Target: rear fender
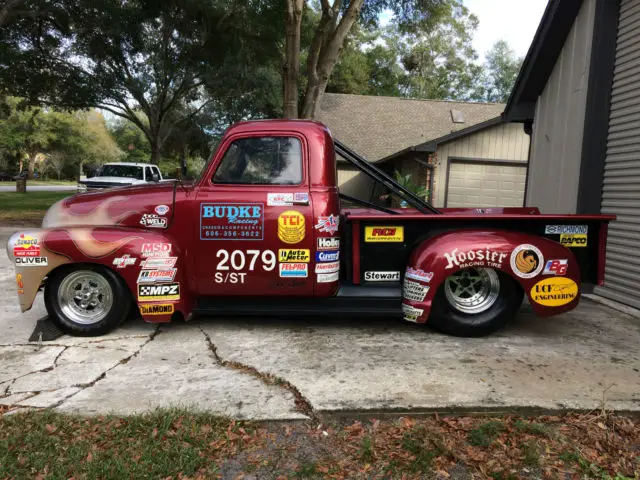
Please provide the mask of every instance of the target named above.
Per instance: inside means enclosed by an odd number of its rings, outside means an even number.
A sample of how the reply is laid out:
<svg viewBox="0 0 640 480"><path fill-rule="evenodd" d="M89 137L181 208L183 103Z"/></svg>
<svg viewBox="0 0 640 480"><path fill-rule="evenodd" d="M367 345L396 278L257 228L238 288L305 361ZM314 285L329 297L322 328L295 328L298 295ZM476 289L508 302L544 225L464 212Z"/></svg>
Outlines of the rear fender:
<svg viewBox="0 0 640 480"><path fill-rule="evenodd" d="M434 298L447 277L456 272L473 266L494 268L505 273L515 279L528 297L535 313L541 316L549 316L559 314L575 308L579 301L580 270L578 264L572 252L558 243L538 236L499 230L447 232L424 241L413 250L408 262L403 289L403 310L405 319L422 323L427 321ZM545 269L547 261L560 260L549 269ZM565 295L561 300L549 297L551 293ZM559 277L572 280L575 284L565 280L548 280Z"/></svg>
<svg viewBox="0 0 640 480"><path fill-rule="evenodd" d="M50 229L32 230L16 233L10 238L8 248L23 286L19 291L21 310L25 311L31 308L37 291L47 275L60 266L82 263L101 265L114 271L125 283L131 292L134 300L141 309L144 320L154 322L169 322L173 312L181 312L186 318L189 313L190 298L187 289L185 266L181 261L184 257L178 246L166 232L158 232L122 227L66 227ZM138 289L138 281L144 261L164 262L164 258L175 259L175 276L173 280L167 279L162 283L140 283L145 286L156 286L172 284L179 284L178 293L173 292L169 295L160 294L155 297L140 299ZM24 266L17 259L15 246L24 235L37 239L38 258L42 258L41 264Z"/></svg>

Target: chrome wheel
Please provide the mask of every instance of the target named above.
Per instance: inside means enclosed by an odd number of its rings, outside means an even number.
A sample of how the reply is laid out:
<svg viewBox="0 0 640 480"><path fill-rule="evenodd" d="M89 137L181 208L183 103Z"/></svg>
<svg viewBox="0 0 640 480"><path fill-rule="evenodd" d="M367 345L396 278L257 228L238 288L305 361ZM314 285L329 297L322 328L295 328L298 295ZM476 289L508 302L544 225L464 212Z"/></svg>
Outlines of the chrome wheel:
<svg viewBox="0 0 640 480"><path fill-rule="evenodd" d="M58 289L57 295L60 308L66 317L73 322L84 325L88 325L97 323L104 319L111 310L114 300L113 289L105 277L98 273L90 270L79 270L71 273L62 280Z"/></svg>
<svg viewBox="0 0 640 480"><path fill-rule="evenodd" d="M498 299L500 290L500 281L498 275L495 270L487 268L471 268L456 272L445 280L445 294L450 305L460 312L468 314L479 314L491 308Z"/></svg>

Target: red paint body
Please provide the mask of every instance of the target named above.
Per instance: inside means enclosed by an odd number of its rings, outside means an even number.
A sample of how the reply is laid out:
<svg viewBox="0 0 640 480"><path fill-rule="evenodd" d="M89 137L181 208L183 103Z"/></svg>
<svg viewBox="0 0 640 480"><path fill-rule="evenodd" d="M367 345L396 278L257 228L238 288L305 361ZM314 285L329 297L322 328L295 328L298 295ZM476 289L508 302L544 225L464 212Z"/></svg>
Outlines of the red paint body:
<svg viewBox="0 0 640 480"><path fill-rule="evenodd" d="M579 284L583 281L602 282L607 223L614 216L540 215L536 208L443 209L443 215L425 215L413 209L398 210L399 215L391 215L372 209L340 209L333 141L328 130L319 123L304 121L260 121L242 123L228 129L200 179L192 185L163 184L110 190L73 196L53 206L37 234L46 250L66 258L69 263L91 263L104 265L120 275L136 298L143 244L172 244L171 256L177 257L175 282L180 284L180 299L154 303L175 303L175 309L188 318L198 298L205 297L279 297L286 303L288 297L333 297L343 283L371 289L371 295L375 296L374 284L363 282L363 276L378 259L389 264L386 269L403 272L408 265L433 273L429 292L423 302L403 301L425 310L418 322L426 322L433 297L446 277L456 270L446 268L445 252L489 248L509 255L519 244L534 244L546 258L568 259L567 277ZM232 142L237 139L263 136L285 136L297 138L302 144L303 180L300 185L213 185L212 179L221 160ZM200 237L207 228L217 228L218 217L206 217L214 206L241 206L261 213L255 230L262 238L249 239L227 238L211 240ZM583 224L589 225L589 241L598 243L593 256L582 250L578 261L572 251L540 233L547 224ZM318 238L340 237L340 280L319 282L315 273ZM307 277L280 277L279 249L309 250ZM304 238L294 244L284 243L279 237L279 217L289 211L299 212L304 218ZM366 243L365 227L401 225L407 235L403 242ZM308 203L290 206L268 205L267 194L299 194L308 197ZM144 215L154 216L158 206L167 206L166 228L152 228L140 223ZM577 298L569 304L554 308L533 304L535 311L543 317L573 309L579 303ZM318 228L321 217L340 216L339 230L333 235ZM527 295L533 285L544 277L525 279L515 276L507 260L500 269L518 280ZM137 259L134 265L117 268L113 260L128 255ZM168 322L172 315L148 315L145 321ZM31 307L34 295L20 295L23 311ZM52 272L43 266L37 270L40 281ZM299 225L299 219L286 217L284 222L292 222L291 229ZM272 251L276 258L274 267L271 255ZM155 302L139 301L139 305ZM255 257L252 270L249 263Z"/></svg>

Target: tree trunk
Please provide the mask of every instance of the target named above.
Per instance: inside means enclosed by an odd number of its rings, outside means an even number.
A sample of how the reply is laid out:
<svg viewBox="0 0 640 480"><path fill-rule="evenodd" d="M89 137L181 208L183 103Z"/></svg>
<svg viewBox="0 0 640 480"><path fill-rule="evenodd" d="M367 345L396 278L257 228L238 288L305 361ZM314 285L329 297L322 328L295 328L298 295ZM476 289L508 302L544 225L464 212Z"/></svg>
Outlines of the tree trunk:
<svg viewBox="0 0 640 480"><path fill-rule="evenodd" d="M299 113L298 108L298 89L300 58L300 34L302 14L304 0L286 0L286 16L285 20L286 30L285 61L283 67L284 100L283 113L284 118L298 118Z"/></svg>
<svg viewBox="0 0 640 480"><path fill-rule="evenodd" d="M34 174L36 158L37 154L33 153L34 154L28 154L28 179L33 179L33 174Z"/></svg>

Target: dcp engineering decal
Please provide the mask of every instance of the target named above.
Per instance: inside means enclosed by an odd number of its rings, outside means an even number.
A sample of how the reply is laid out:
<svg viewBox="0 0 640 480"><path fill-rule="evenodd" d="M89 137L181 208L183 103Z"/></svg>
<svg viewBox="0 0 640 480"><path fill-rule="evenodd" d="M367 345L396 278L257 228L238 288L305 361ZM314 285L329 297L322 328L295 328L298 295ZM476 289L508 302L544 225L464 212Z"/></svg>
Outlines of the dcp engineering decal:
<svg viewBox="0 0 640 480"><path fill-rule="evenodd" d="M534 285L530 292L531 299L540 305L553 307L565 305L573 301L578 295L578 285L572 280L565 277L553 277L542 280Z"/></svg>
<svg viewBox="0 0 640 480"><path fill-rule="evenodd" d="M533 245L527 244L522 244L515 248L511 254L510 261L510 266L516 276L523 278L532 278L540 274L544 266L544 258L541 251Z"/></svg>
<svg viewBox="0 0 640 480"><path fill-rule="evenodd" d="M180 291L179 284L148 285L142 285L138 285L138 300L141 301L166 300L180 300Z"/></svg>
<svg viewBox="0 0 640 480"><path fill-rule="evenodd" d="M200 240L262 240L264 235L264 204L260 203L201 203L200 208Z"/></svg>

